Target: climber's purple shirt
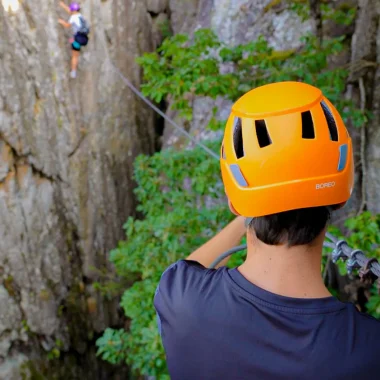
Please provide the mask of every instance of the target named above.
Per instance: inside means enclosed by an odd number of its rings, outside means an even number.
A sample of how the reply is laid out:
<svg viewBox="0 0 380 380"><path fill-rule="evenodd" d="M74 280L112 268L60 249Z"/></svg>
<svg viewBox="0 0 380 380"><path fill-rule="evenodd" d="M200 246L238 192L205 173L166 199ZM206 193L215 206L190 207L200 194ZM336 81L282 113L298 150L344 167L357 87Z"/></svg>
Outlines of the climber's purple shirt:
<svg viewBox="0 0 380 380"><path fill-rule="evenodd" d="M343 303L332 297L320 299L296 299L273 294L254 285L244 278L237 269L207 269L195 262L182 260L169 267L163 274L155 296L154 303L158 316L159 327L167 357L169 372L172 380L245 380L249 379L278 380L317 380L380 379L380 323L372 317L359 313L352 304Z"/></svg>

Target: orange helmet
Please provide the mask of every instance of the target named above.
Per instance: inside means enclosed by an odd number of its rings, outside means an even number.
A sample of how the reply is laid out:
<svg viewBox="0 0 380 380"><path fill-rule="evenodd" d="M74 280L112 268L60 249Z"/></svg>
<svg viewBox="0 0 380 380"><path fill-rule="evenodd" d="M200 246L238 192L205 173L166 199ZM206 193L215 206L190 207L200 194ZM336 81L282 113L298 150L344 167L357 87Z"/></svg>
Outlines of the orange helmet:
<svg viewBox="0 0 380 380"><path fill-rule="evenodd" d="M220 164L225 190L231 205L237 214L247 217L257 217L297 209L321 206L343 206L349 198L353 189L354 171L352 141L340 115L334 107L323 95L319 89L307 84L298 82L280 82L259 87L245 94L234 104L226 126L221 152Z"/></svg>

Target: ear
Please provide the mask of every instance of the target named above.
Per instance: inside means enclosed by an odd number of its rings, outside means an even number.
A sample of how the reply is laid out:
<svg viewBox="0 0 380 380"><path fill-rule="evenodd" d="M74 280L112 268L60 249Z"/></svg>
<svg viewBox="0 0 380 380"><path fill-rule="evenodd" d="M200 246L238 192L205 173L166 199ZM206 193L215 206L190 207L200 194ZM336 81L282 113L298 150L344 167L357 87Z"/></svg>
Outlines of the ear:
<svg viewBox="0 0 380 380"><path fill-rule="evenodd" d="M228 204L231 212L235 215L240 216L240 215L235 209L229 199L228 200Z"/></svg>

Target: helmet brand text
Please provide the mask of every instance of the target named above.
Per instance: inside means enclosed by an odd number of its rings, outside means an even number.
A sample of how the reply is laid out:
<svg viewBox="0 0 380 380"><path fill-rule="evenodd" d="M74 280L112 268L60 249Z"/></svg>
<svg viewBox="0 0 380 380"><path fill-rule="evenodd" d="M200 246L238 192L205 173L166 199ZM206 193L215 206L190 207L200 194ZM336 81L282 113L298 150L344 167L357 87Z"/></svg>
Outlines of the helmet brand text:
<svg viewBox="0 0 380 380"><path fill-rule="evenodd" d="M317 190L321 189L334 187L336 185L335 181L331 181L333 182L328 182L324 183L316 184L316 188Z"/></svg>

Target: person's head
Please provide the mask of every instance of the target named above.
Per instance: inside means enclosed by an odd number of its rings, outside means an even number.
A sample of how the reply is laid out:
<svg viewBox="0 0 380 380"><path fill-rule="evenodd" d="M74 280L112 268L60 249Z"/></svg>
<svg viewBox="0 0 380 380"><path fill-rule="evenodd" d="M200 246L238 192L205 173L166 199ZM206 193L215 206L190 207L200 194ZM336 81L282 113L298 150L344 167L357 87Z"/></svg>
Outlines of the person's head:
<svg viewBox="0 0 380 380"><path fill-rule="evenodd" d="M238 215L251 219L249 225L259 240L270 245L283 245L294 246L311 244L324 231L330 217L330 211L342 207L350 197L353 187L354 171L352 145L351 139L339 113L319 89L301 82L280 82L259 87L245 94L234 104L226 126L220 158L222 176L231 211Z"/></svg>
<svg viewBox="0 0 380 380"><path fill-rule="evenodd" d="M72 14L73 12L74 14L79 12L81 8L80 9L80 4L77 2L71 2L69 7Z"/></svg>

